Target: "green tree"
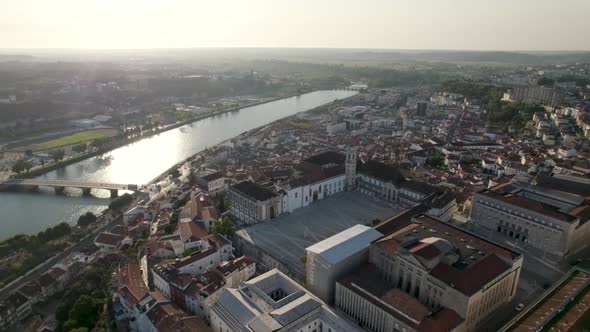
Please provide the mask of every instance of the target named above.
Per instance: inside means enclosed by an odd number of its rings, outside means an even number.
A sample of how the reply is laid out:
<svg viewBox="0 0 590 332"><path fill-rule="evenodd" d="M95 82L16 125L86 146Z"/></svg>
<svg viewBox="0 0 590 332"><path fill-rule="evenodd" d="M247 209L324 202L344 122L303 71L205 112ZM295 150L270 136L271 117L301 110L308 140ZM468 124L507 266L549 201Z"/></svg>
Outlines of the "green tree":
<svg viewBox="0 0 590 332"><path fill-rule="evenodd" d="M62 149L58 149L53 151L50 153L51 158L54 159L55 162L58 162L64 159L65 155L65 151Z"/></svg>
<svg viewBox="0 0 590 332"><path fill-rule="evenodd" d="M427 159L426 164L433 167L439 167L443 165L444 165L444 156L443 156L439 154L435 154Z"/></svg>
<svg viewBox="0 0 590 332"><path fill-rule="evenodd" d="M125 207L131 203L133 199L132 195L128 193L126 193L111 201L109 205L109 209L114 210L119 210Z"/></svg>
<svg viewBox="0 0 590 332"><path fill-rule="evenodd" d="M88 295L82 295L77 300L72 308L69 313L70 320L77 321L77 327L85 327L91 329L93 328L99 317L100 303L94 298Z"/></svg>
<svg viewBox="0 0 590 332"><path fill-rule="evenodd" d="M79 217L77 221L77 225L81 227L83 227L87 226L96 222L97 218L95 214L89 211Z"/></svg>
<svg viewBox="0 0 590 332"><path fill-rule="evenodd" d="M72 151L76 152L77 153L81 153L86 151L88 147L87 146L86 144L82 143L83 144L79 144L72 147Z"/></svg>
<svg viewBox="0 0 590 332"><path fill-rule="evenodd" d="M32 165L29 161L24 159L25 158L21 158L17 160L16 160L14 164L12 166L12 171L19 174L24 171L28 172L32 167Z"/></svg>
<svg viewBox="0 0 590 332"><path fill-rule="evenodd" d="M235 227L228 216L224 216L221 220L214 221L214 222L211 228L211 232L215 234L220 234L224 235L229 236L233 235L235 232Z"/></svg>

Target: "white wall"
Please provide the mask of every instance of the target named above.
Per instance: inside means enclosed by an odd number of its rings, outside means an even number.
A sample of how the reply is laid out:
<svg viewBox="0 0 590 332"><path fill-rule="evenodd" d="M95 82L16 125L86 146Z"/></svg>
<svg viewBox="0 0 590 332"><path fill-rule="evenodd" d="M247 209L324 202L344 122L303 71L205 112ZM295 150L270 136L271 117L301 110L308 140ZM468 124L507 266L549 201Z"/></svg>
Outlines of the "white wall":
<svg viewBox="0 0 590 332"><path fill-rule="evenodd" d="M302 187L293 188L287 191L287 212L291 213L297 209L303 207L310 205L313 201L314 193L317 192L317 200L320 200L339 192L345 191L346 179L345 174L341 175L308 185L300 186Z"/></svg>

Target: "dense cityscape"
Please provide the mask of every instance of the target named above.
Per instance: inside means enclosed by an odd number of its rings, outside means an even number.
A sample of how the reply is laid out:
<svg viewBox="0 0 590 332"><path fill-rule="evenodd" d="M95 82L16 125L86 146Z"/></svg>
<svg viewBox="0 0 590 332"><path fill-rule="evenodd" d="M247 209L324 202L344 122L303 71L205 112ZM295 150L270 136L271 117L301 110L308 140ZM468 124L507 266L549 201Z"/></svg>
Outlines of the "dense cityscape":
<svg viewBox="0 0 590 332"><path fill-rule="evenodd" d="M508 42L523 40L508 35L501 51L477 51L498 46L488 35L489 47L471 46L455 51L436 46L397 51L387 43L354 45L357 31L372 31L371 20L379 21L388 16L359 14L359 22L344 45L308 47L296 41L303 36L315 42L350 9L338 9L311 32L301 28L290 43L264 48L249 40L246 47L171 47L146 40L148 32L138 34L138 48L109 44L127 35L104 38L110 27L70 44L61 32L48 43L13 36L2 31L20 26L12 21L0 30L0 117L0 331L118 332L262 332L281 331L314 332L365 331L369 332L590 331L590 50L571 51L548 34L535 48L548 51L511 51ZM112 19L113 26L144 20L153 8L182 12L181 5L128 1ZM277 11L256 37L272 35L298 14L285 15L287 4L272 6ZM103 7L65 5L59 0L55 8L75 8L87 19ZM225 35L211 28L211 36L229 42L246 32L234 31ZM260 14L248 9L229 23ZM494 29L485 23L473 29L483 35ZM178 23L163 17L162 32ZM461 45L446 31L447 45ZM415 30L415 40L427 40L420 29ZM259 17L240 26L247 32ZM211 16L219 15L217 5L209 4ZM362 41L379 40L381 35L363 36ZM539 11L554 8L539 0ZM97 46L85 44L94 35Z"/></svg>

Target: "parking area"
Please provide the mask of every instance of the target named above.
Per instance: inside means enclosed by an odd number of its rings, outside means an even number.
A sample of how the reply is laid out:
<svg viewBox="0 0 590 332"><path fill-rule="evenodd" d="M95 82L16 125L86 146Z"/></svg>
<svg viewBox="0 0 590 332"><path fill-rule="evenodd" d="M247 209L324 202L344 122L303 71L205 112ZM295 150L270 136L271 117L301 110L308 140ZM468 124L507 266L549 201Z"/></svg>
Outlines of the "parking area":
<svg viewBox="0 0 590 332"><path fill-rule="evenodd" d="M399 212L401 208L394 205L390 205L383 201L374 199L357 192L347 192L338 194L317 202L307 207L299 209L290 214L283 215L268 222L258 224L238 231L237 235L252 243L301 275L304 275L304 266L299 257L306 255L305 248L346 229L357 224L368 224L375 219L383 220Z"/></svg>

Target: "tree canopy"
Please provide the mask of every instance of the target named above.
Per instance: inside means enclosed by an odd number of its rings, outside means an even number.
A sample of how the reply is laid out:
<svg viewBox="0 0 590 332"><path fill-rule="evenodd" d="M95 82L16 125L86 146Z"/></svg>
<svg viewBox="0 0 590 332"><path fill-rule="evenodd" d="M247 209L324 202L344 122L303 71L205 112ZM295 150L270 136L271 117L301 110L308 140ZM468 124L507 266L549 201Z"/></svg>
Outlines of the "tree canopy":
<svg viewBox="0 0 590 332"><path fill-rule="evenodd" d="M58 162L64 159L65 155L65 151L62 149L58 149L53 151L50 153L51 158L54 159L55 162Z"/></svg>
<svg viewBox="0 0 590 332"><path fill-rule="evenodd" d="M211 228L211 232L215 234L220 234L224 235L229 236L233 235L236 229L231 220L228 216L224 216L221 220L214 221L214 222Z"/></svg>
<svg viewBox="0 0 590 332"><path fill-rule="evenodd" d="M109 205L109 209L114 210L119 210L127 206L132 202L133 198L131 194L127 193L126 193L118 197L111 201Z"/></svg>
<svg viewBox="0 0 590 332"><path fill-rule="evenodd" d="M32 164L27 160L23 158L21 158L16 160L12 167L12 171L17 173L19 174L24 171L27 172L32 168Z"/></svg>
<svg viewBox="0 0 590 332"><path fill-rule="evenodd" d="M77 225L83 227L87 226L96 222L97 218L95 214L89 211L79 217L77 221Z"/></svg>

